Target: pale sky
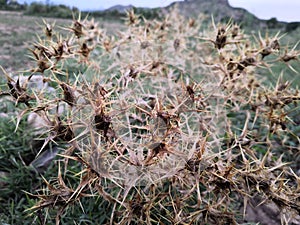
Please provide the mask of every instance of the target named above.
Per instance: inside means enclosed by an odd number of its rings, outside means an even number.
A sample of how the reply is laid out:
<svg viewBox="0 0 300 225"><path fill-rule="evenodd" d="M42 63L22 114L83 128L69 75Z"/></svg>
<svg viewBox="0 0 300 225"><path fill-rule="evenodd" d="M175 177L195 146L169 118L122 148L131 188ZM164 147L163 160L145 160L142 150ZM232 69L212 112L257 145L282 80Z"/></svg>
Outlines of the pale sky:
<svg viewBox="0 0 300 225"><path fill-rule="evenodd" d="M288 22L299 21L300 23L300 0L229 0L230 5L234 7L241 7L247 9L247 10L261 19L269 19L273 17L275 17L280 21L284 21Z"/></svg>
<svg viewBox="0 0 300 225"><path fill-rule="evenodd" d="M300 0L228 0L231 6L244 8L255 15L261 19L269 19L275 17L280 21L292 22L293 21L300 21ZM166 6L170 4L175 1L169 0L50 0L50 3L58 4L62 4L70 6L75 6L82 10L96 10L105 9L118 4L125 5L133 5L139 7L162 7ZM26 2L29 3L34 0L19 0L20 3ZM46 2L46 0L36 0L34 1Z"/></svg>

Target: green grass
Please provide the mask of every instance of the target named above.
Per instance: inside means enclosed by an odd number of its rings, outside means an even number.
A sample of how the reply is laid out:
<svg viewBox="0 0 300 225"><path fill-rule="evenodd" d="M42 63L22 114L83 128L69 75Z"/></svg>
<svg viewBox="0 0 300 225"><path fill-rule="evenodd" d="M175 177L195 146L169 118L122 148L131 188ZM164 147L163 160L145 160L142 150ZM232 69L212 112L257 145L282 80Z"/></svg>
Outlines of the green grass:
<svg viewBox="0 0 300 225"><path fill-rule="evenodd" d="M24 162L30 160L34 155L30 146L31 139L31 135L24 130L24 120L20 125L20 130L14 133L15 125L13 117L3 118L1 116L0 123L0 150L1 154L0 161L0 170L2 173L0 177L0 206L0 222L3 224L23 224L31 224L24 219L27 214L23 211L30 205L26 195L23 191L31 192L37 184L41 184L41 179L38 179L31 169Z"/></svg>

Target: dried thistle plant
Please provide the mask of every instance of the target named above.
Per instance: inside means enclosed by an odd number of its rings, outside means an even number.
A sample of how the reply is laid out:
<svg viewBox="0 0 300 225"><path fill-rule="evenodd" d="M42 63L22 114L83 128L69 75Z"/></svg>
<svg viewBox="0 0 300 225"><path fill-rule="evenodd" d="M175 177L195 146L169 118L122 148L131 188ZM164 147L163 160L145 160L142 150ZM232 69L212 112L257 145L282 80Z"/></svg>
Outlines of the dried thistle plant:
<svg viewBox="0 0 300 225"><path fill-rule="evenodd" d="M248 45L249 39L238 26L231 23L218 26L214 24L211 32L204 32L208 36L198 38L200 22L195 19L186 20L174 11L160 21L144 21L132 10L127 13L128 30L111 37L101 31L93 20L74 20L73 26L63 29L68 31L67 36L53 35L56 31L46 23L46 40L39 39L31 51L38 67L30 71L42 74L47 82L52 82L55 92L48 96L42 91L33 90L34 98L27 94L27 90L7 76L10 95L18 102L29 103L29 111L36 112L48 122L50 136L44 141L53 141L61 147L60 156L65 159L65 174L70 173L67 162L71 160L80 165L77 182L71 188L59 168L56 186L47 180L43 193L33 195L41 201L31 209L32 213L51 207L57 209L56 224L71 204L80 204L80 198L95 196L108 203L107 211L110 215L104 222L108 224L236 224L242 221L251 198L259 194L263 202L273 201L282 212L287 209L296 213L282 213L282 219L290 219L300 211L299 174L289 167L286 157L279 155L284 147L277 139L283 142L285 137L294 137L292 112L297 110L297 103L300 97L298 92L291 89L290 85L279 78L275 88L266 86L256 70L262 67L269 68L269 64L298 59L299 54L295 49L282 51L279 34L272 38L259 36L257 45ZM71 74L66 67L69 62L73 63L71 67L79 70L77 74ZM267 56L275 54L276 61L266 61ZM61 113L54 109L59 105L66 105Z"/></svg>

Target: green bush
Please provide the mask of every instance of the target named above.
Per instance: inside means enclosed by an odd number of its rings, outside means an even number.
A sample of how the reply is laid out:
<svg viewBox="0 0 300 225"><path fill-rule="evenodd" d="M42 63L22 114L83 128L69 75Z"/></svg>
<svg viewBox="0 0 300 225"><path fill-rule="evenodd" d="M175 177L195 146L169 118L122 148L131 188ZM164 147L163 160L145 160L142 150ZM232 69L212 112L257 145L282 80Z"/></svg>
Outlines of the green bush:
<svg viewBox="0 0 300 225"><path fill-rule="evenodd" d="M48 4L46 5L40 2L32 2L26 9L24 13L25 15L38 16L48 17L61 18L72 18L73 14L75 13L75 14L79 12L77 8L73 7L71 10L71 8L67 6L62 4L56 5Z"/></svg>
<svg viewBox="0 0 300 225"><path fill-rule="evenodd" d="M287 23L286 28L286 32L290 32L297 29L299 27L300 23L298 22L289 22L291 23Z"/></svg>

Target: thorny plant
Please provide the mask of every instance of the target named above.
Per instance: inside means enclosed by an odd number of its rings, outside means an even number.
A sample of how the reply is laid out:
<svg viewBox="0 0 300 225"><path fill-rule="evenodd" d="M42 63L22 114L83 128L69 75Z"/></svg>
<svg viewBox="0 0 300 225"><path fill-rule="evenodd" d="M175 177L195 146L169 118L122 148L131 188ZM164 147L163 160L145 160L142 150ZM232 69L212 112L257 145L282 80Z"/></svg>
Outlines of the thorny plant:
<svg viewBox="0 0 300 225"><path fill-rule="evenodd" d="M260 196L261 203L274 202L281 211L282 224L287 224L300 213L300 174L295 165L299 152L299 147L288 146L287 139L293 137L294 146L299 146L299 134L294 128L299 126L299 117L295 116L300 95L279 75L276 87L264 85L265 78L256 73L258 67L272 71L272 64L282 62L294 70L289 63L298 59L300 52L280 45L279 33L272 38L259 36L254 42L234 23L213 25L212 30L199 33L202 18L186 20L174 10L162 20L149 21L129 10L127 17L128 29L110 37L92 20L77 18L70 27L62 28L69 33L64 36L44 20L45 34L40 37L30 50L37 64L23 84L6 74L8 88L1 95L10 95L17 105L25 104L19 114L19 119L27 113L35 113L44 123L44 133L40 136L45 142L40 152L44 151L46 144L51 141L60 146L60 156L65 164L64 171L58 168L57 183L46 181L46 188L31 195L41 200L28 211L40 219L42 224L46 224L48 208L57 209L56 225L72 204L79 204L82 197L97 196L108 203L104 224L236 224L242 221L248 204L253 196ZM42 74L45 81L55 89L54 93L46 90L29 90L26 86L30 79L38 74ZM70 159L81 165L82 171L77 174L79 182L73 186L65 181ZM68 66L79 70L74 74L69 73ZM275 56L268 61L269 54Z"/></svg>

